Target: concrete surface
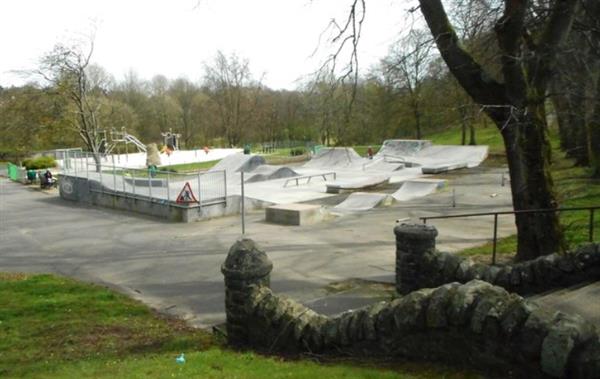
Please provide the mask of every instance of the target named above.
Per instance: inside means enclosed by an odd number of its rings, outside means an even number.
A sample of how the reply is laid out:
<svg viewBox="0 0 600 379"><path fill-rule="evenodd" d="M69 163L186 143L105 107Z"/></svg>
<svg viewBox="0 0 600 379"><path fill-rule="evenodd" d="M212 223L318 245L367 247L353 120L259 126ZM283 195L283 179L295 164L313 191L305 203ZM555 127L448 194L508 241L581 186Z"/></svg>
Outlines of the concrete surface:
<svg viewBox="0 0 600 379"><path fill-rule="evenodd" d="M175 314L198 326L208 326L224 321L224 288L220 267L230 247L241 234L240 216L231 216L189 224L171 223L106 209L85 207L60 199L56 191L44 192L0 179L0 271L51 272L99 283L107 283L163 312ZM327 220L318 224L294 227L265 223L264 210L248 212L246 223L247 236L261 244L274 264L272 288L305 303L328 296L325 286L333 282L354 278L372 281L394 282L395 243L393 229L398 218L419 222L418 216L482 210L482 205L487 209L508 209L510 205L509 188L500 186L502 169L476 168L443 176L456 191L457 208L451 208L451 192L441 191L410 202ZM439 248L451 251L487 241L492 235L492 217L477 219L452 219L430 222L440 229ZM342 201L346 194L310 201L314 204L335 205ZM499 236L513 234L515 226L501 218Z"/></svg>
<svg viewBox="0 0 600 379"><path fill-rule="evenodd" d="M295 226L311 224L322 220L321 206L309 204L281 204L267 207L265 211L266 219L267 222L284 225L297 225Z"/></svg>
<svg viewBox="0 0 600 379"><path fill-rule="evenodd" d="M422 197L432 193L444 187L446 183L446 180L420 179L416 179L403 182L399 190L395 192L391 195L396 201L407 201L411 200L415 198Z"/></svg>
<svg viewBox="0 0 600 379"><path fill-rule="evenodd" d="M353 192L342 202L334 207L333 208L334 211L344 212L365 211L378 207L391 205L392 199L388 194L371 192Z"/></svg>

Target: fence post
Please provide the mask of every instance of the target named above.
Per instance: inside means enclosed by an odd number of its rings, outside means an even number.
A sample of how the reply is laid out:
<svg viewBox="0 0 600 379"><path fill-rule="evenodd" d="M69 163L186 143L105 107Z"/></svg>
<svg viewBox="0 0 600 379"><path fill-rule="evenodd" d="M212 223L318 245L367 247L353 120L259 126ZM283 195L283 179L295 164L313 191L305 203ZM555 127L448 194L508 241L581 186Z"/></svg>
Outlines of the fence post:
<svg viewBox="0 0 600 379"><path fill-rule="evenodd" d="M132 190L134 197L136 194L136 183L135 170L132 170L132 188L133 186Z"/></svg>
<svg viewBox="0 0 600 379"><path fill-rule="evenodd" d="M456 193L455 188L453 188L452 193L452 207L455 208L456 206Z"/></svg>
<svg viewBox="0 0 600 379"><path fill-rule="evenodd" d="M223 175L224 191L224 195L225 205L227 205L227 179L226 172L227 171L223 170Z"/></svg>
<svg viewBox="0 0 600 379"><path fill-rule="evenodd" d="M492 261L492 264L496 265L496 260L497 240L497 229L498 219L498 215L496 212L494 215L494 222L493 241Z"/></svg>
<svg viewBox="0 0 600 379"><path fill-rule="evenodd" d="M198 203L201 209L202 205L202 197L203 197L201 193L201 176L199 171L198 174L198 192L197 190L198 198Z"/></svg>
<svg viewBox="0 0 600 379"><path fill-rule="evenodd" d="M167 188L167 199L170 206L170 174L168 170L167 172L166 184Z"/></svg>
<svg viewBox="0 0 600 379"><path fill-rule="evenodd" d="M85 156L86 156L85 160L86 172L86 180L89 180L89 153L86 152Z"/></svg>
<svg viewBox="0 0 600 379"><path fill-rule="evenodd" d="M100 156L99 161L100 162L98 166L97 166L99 169L99 173L100 185L101 193L103 193L102 174L102 161Z"/></svg>
<svg viewBox="0 0 600 379"><path fill-rule="evenodd" d="M152 202L152 180L149 169L147 173L148 177L148 182L149 194L150 202Z"/></svg>
<svg viewBox="0 0 600 379"><path fill-rule="evenodd" d="M73 155L73 160L74 174L77 178L78 177L77 164L76 153L74 150Z"/></svg>
<svg viewBox="0 0 600 379"><path fill-rule="evenodd" d="M116 185L116 169L115 164L114 155L112 155L112 159L113 173L113 189L115 193L117 192Z"/></svg>

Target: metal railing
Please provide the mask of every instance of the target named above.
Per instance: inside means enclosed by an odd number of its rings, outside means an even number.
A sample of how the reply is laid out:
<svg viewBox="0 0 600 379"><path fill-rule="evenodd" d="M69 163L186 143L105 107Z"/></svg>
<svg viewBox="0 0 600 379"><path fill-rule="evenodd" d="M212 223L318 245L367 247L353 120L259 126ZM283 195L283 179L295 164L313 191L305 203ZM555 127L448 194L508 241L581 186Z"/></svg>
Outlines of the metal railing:
<svg viewBox="0 0 600 379"><path fill-rule="evenodd" d="M184 188L188 184L199 206L205 206L227 202L227 182L225 170L207 172L179 173L171 171L153 170L146 168L134 168L117 166L114 156L102 156L95 158L91 153L83 152L77 152L65 157L61 174L85 178L89 181L95 181L99 183L99 187L95 189L90 186L90 191L97 192L109 192L118 196L146 199L151 202L164 202L174 206L182 206L176 201Z"/></svg>
<svg viewBox="0 0 600 379"><path fill-rule="evenodd" d="M423 224L426 224L428 220L436 219L459 218L477 217L486 216L494 216L492 258L492 264L496 264L497 242L498 216L503 215L529 214L540 213L570 212L575 211L589 211L588 234L588 241L593 243L594 237L594 218L595 210L600 209L600 206L594 206L590 207L574 207L566 208L544 209L525 210L507 211L489 212L473 213L436 216L420 217L419 219L423 221Z"/></svg>
<svg viewBox="0 0 600 379"><path fill-rule="evenodd" d="M336 181L336 173L334 172L328 172L324 173L294 177L293 177L286 180L283 186L284 188L287 187L288 183L291 182L295 181L296 182L296 186L299 186L299 181L302 180L307 180L305 184L311 183L310 182L313 177L322 177L324 181L327 181L327 176L332 176L334 181L335 179Z"/></svg>

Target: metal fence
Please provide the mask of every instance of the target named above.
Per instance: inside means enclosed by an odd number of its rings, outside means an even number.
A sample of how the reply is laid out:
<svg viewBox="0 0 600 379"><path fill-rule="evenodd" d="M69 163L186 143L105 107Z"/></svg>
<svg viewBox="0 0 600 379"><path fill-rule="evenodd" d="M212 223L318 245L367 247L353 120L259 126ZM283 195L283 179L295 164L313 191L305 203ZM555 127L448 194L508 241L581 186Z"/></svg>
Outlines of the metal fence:
<svg viewBox="0 0 600 379"><path fill-rule="evenodd" d="M119 166L115 160L114 156L99 156L95 158L91 153L73 151L65 156L62 166L62 174L85 178L90 181L97 181L101 185L96 189L90 187L92 191L109 192L125 197L146 198L151 201L166 201L171 204L197 204L201 206L223 203L227 201L227 181L225 171L182 173L144 168L131 168Z"/></svg>
<svg viewBox="0 0 600 379"><path fill-rule="evenodd" d="M588 212L589 215L584 225L580 225L576 222L572 222L566 225L563 225L565 232L572 231L583 228L587 229L587 242L594 242L594 230L596 222L594 216L596 211L600 211L600 206L591 206L589 207L576 207L564 208L546 209L524 210L509 211L485 212L436 216L420 217L424 225L429 220L455 218L465 218L474 217L493 216L494 222L493 226L492 249L492 264L496 263L498 232L497 234L499 220L498 219L499 215L535 214L544 213L558 213L563 212L567 213L576 212Z"/></svg>

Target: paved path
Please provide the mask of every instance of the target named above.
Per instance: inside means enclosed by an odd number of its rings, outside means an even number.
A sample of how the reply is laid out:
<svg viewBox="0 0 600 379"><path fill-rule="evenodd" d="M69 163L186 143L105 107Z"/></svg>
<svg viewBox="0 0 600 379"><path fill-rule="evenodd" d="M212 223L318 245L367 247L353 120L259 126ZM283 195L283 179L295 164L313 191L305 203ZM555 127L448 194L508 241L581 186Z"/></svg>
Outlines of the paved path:
<svg viewBox="0 0 600 379"><path fill-rule="evenodd" d="M86 207L60 199L56 192L42 192L0 178L0 271L52 272L112 286L162 311L176 314L199 326L208 326L224 321L224 288L220 267L230 247L240 235L240 217L226 217L191 224L171 223L106 209ZM247 222L248 235L262 245L273 262L272 286L274 290L305 302L320 301L329 294L324 287L329 283L352 278L394 282L395 241L392 230L396 219L410 218L418 223L418 215L473 211L483 206L502 210L511 205L507 187L500 187L500 171L481 168L444 176L457 193L457 209L450 208L451 191L447 190L410 203L332 219L311 226L291 227L267 224L264 220L264 211L250 212ZM441 220L434 224L441 230L437 245L443 250L454 250L482 242L491 236L492 218L473 220ZM500 228L500 236L512 233L513 227L509 221ZM327 202L341 202L342 197L327 198ZM479 175L464 175L469 172Z"/></svg>

